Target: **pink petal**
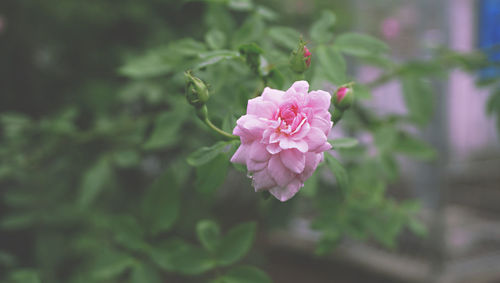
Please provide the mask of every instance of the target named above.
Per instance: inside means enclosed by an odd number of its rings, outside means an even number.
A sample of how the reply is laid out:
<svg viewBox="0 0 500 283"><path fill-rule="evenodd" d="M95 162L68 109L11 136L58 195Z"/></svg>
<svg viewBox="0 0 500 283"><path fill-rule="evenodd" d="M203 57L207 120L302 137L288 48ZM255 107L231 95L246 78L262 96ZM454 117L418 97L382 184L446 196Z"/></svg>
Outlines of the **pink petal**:
<svg viewBox="0 0 500 283"><path fill-rule="evenodd" d="M300 189L303 185L303 183L298 180L294 180L284 188L280 187L274 187L269 190L269 192L279 200L283 202L288 200L294 196Z"/></svg>
<svg viewBox="0 0 500 283"><path fill-rule="evenodd" d="M308 82L303 80L304 81L297 81L291 86L289 90L293 90L297 93L302 93L307 94L309 87L309 86Z"/></svg>
<svg viewBox="0 0 500 283"><path fill-rule="evenodd" d="M283 164L279 155L273 155L269 161L268 168L268 170L270 174L278 186L283 187L284 187L290 183L296 176L296 174L295 174L286 168Z"/></svg>
<svg viewBox="0 0 500 283"><path fill-rule="evenodd" d="M320 90L316 90L318 91L312 91L308 94L307 98L308 98L307 106L311 107L315 109L326 110L328 110L330 106L331 95L327 92Z"/></svg>
<svg viewBox="0 0 500 283"><path fill-rule="evenodd" d="M297 174L299 174L303 172L305 165L305 154L295 149L287 149L289 150L284 150L280 152L280 155L282 163L289 169L293 172Z"/></svg>
<svg viewBox="0 0 500 283"><path fill-rule="evenodd" d="M270 101L276 104L276 105L280 105L282 100L283 100L283 96L285 92L280 90L272 89L268 87L266 87L263 92L261 96L262 97L264 101Z"/></svg>
<svg viewBox="0 0 500 283"><path fill-rule="evenodd" d="M262 170L257 172L253 173L252 178L252 185L254 186L255 190L255 191L259 191L271 188L277 185L269 173L268 170Z"/></svg>
<svg viewBox="0 0 500 283"><path fill-rule="evenodd" d="M268 162L266 161L262 162L258 162L253 160L249 158L249 159L246 160L247 171L253 172L260 171L264 169L268 166Z"/></svg>
<svg viewBox="0 0 500 283"><path fill-rule="evenodd" d="M295 148L304 153L308 151L308 144L306 141L302 140L295 141L288 137L285 136L280 139L279 146L283 149L288 149Z"/></svg>
<svg viewBox="0 0 500 283"><path fill-rule="evenodd" d="M236 151L232 157L231 157L230 161L233 163L246 164L246 161L249 149L249 145L247 144L241 144Z"/></svg>
<svg viewBox="0 0 500 283"><path fill-rule="evenodd" d="M318 116L315 116L310 123L311 126L314 127L318 128L323 131L324 135L328 135L333 125L333 121L332 123L331 120L322 118Z"/></svg>
<svg viewBox="0 0 500 283"><path fill-rule="evenodd" d="M324 145L327 141L327 138L325 134L320 129L313 127L312 127L309 132L308 136L304 139L307 143L308 145L309 151L319 151L319 148Z"/></svg>
<svg viewBox="0 0 500 283"><path fill-rule="evenodd" d="M270 155L267 151L266 149L266 145L256 141L251 144L249 151L249 158L257 162L261 162L268 161L270 157Z"/></svg>
<svg viewBox="0 0 500 283"><path fill-rule="evenodd" d="M308 179L308 178L312 176L318 165L322 160L323 158L323 153L317 153L309 152L305 154L305 166L304 170L300 176L299 177L303 183L304 182Z"/></svg>
<svg viewBox="0 0 500 283"><path fill-rule="evenodd" d="M281 152L282 148L280 147L278 143L272 143L274 144L270 144L266 146L266 150L271 154L275 154Z"/></svg>
<svg viewBox="0 0 500 283"><path fill-rule="evenodd" d="M248 102L247 107L247 114L251 114L268 119L272 119L273 116L278 109L277 105L273 102L269 101L265 101L262 97L257 97L252 99L251 98Z"/></svg>

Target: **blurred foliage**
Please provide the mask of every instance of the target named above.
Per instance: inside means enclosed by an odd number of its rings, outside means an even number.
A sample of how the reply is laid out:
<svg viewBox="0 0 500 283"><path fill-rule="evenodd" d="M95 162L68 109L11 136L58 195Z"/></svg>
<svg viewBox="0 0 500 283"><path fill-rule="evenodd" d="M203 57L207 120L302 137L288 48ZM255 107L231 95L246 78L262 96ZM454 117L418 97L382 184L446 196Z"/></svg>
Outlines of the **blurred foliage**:
<svg viewBox="0 0 500 283"><path fill-rule="evenodd" d="M263 233L283 224L302 212L296 205L299 200L314 211L313 228L321 232L322 237L317 249L319 253L328 252L345 237L364 239L373 238L390 248L405 225L420 235L426 230L414 216L420 206L414 201L398 202L386 196L386 186L399 180L398 155L428 162L437 156L431 146L408 131L409 127L424 128L433 117L434 92L429 79L447 75L448 69L458 67L474 71L486 64L481 54L461 54L438 48L431 60L396 64L390 60L390 49L384 42L367 35L339 31L345 28L345 13L339 13L342 17L324 9L312 23L305 17L282 17L273 9L248 0L166 1L23 1L7 0L0 3L0 10L6 22L0 37L0 84L2 92L0 99L0 281L13 282L272 282L252 247L258 230ZM292 201L285 203L262 199L254 194L240 167L230 165L229 160L238 143L222 141L199 121L184 97L184 70L191 69L210 86L212 97L208 103L211 119L224 130L231 131L237 118L245 112L246 102L266 85L276 88L287 88L296 78L288 65L289 55L301 36L311 42L312 68L305 74L313 89L328 88L355 80L348 71L348 64L369 64L383 70L383 75L371 83L354 85L358 102L340 123L350 136L332 141L337 156L326 155L325 163ZM370 89L393 79L401 81L409 115L376 115L365 107L371 97ZM497 90L487 106L490 113L500 113L500 94ZM356 138L367 134L374 138L372 143L359 143Z"/></svg>

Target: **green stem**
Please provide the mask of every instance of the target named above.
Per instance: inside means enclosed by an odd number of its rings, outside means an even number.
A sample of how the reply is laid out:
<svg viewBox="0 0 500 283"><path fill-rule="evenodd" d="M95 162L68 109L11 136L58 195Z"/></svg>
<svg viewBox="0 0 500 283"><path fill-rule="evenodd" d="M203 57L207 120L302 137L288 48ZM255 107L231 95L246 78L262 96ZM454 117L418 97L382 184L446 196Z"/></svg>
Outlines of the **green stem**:
<svg viewBox="0 0 500 283"><path fill-rule="evenodd" d="M239 139L239 137L235 135L233 135L224 131L216 126L207 118L203 122L213 130L223 136L230 139Z"/></svg>

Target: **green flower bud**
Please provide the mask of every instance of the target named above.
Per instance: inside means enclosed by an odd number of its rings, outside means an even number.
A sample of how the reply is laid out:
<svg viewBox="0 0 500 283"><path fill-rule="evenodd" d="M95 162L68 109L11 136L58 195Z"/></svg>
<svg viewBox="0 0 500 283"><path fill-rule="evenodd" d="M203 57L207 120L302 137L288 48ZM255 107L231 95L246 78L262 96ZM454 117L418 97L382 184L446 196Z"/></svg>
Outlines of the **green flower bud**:
<svg viewBox="0 0 500 283"><path fill-rule="evenodd" d="M195 107L199 108L205 105L209 98L209 92L207 87L204 82L200 79L194 76L191 71L185 72L186 82L186 98L189 103Z"/></svg>
<svg viewBox="0 0 500 283"><path fill-rule="evenodd" d="M352 88L350 85L344 85L339 88L333 96L332 98L332 102L336 108L338 108L342 111L344 111L348 109L352 104L354 100L354 96Z"/></svg>
<svg viewBox="0 0 500 283"><path fill-rule="evenodd" d="M290 68L295 72L300 74L305 72L309 67L311 62L311 58L312 54L311 53L305 45L307 43L302 40L300 40L299 44L296 50L293 51L290 57Z"/></svg>

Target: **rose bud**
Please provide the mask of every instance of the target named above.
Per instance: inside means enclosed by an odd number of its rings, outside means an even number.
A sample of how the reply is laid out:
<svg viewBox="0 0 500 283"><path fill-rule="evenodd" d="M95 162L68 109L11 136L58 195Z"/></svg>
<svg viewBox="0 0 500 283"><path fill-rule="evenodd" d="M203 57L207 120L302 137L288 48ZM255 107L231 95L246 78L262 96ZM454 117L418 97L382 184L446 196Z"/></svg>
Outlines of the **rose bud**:
<svg viewBox="0 0 500 283"><path fill-rule="evenodd" d="M336 92L332 98L334 106L338 108L342 111L346 110L352 105L354 98L352 87L348 86L341 86Z"/></svg>
<svg viewBox="0 0 500 283"><path fill-rule="evenodd" d="M307 67L310 67L311 59L312 54L306 46L304 46L304 57L307 58L305 62Z"/></svg>
<svg viewBox="0 0 500 283"><path fill-rule="evenodd" d="M205 83L200 79L194 76L191 71L185 72L186 84L186 98L188 102L196 108L200 108L205 105L209 98L209 92L207 87Z"/></svg>
<svg viewBox="0 0 500 283"><path fill-rule="evenodd" d="M312 54L311 53L305 45L305 42L301 40L296 50L293 51L290 58L290 67L294 72L298 73L302 73L306 71L309 67L311 62L311 58Z"/></svg>

